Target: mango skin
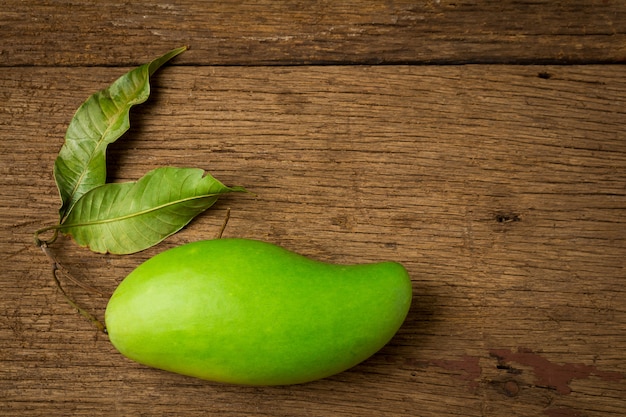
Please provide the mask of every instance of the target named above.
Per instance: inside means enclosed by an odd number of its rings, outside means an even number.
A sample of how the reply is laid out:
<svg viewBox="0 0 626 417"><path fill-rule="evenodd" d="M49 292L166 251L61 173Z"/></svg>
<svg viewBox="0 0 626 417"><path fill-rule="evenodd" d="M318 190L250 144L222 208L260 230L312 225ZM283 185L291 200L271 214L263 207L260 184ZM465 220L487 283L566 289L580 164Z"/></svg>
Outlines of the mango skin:
<svg viewBox="0 0 626 417"><path fill-rule="evenodd" d="M404 267L394 262L357 265L333 265L312 260L269 243L245 239L219 239L194 242L165 251L144 262L126 277L112 295L105 313L106 326L112 344L125 356L144 365L217 382L247 385L282 385L302 383L326 377L344 371L365 360L385 345L399 329L407 315L412 299L411 281Z"/></svg>

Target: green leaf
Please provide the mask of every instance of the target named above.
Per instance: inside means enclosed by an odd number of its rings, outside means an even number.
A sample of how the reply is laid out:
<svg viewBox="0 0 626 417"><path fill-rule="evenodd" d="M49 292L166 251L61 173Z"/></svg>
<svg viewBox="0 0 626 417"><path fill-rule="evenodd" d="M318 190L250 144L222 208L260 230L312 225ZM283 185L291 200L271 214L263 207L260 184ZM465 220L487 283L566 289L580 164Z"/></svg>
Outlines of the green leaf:
<svg viewBox="0 0 626 417"><path fill-rule="evenodd" d="M155 71L172 58L186 50L186 46L171 51L162 56L127 73L119 78L109 87L94 94L85 101L76 112L68 127L63 145L55 162L54 169L55 180L62 200L62 205L59 211L61 223L83 194L96 187L103 185L106 181L106 164L105 153L107 145L115 141L130 128L129 111L132 106L146 101L150 93L149 78Z"/></svg>
<svg viewBox="0 0 626 417"><path fill-rule="evenodd" d="M242 187L227 187L201 169L164 167L153 170L136 182L105 184L86 193L79 199L58 229L72 236L78 244L89 247L93 251L103 253L125 254L137 252L156 244L181 229L196 216L214 204L220 195L231 192L246 192Z"/></svg>

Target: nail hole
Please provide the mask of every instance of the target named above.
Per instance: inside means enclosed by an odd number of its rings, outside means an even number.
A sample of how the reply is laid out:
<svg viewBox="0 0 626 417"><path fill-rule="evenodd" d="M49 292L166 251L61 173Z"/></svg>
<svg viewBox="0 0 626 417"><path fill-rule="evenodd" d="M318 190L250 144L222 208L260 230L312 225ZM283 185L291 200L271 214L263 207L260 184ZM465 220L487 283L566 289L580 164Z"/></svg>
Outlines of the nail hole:
<svg viewBox="0 0 626 417"><path fill-rule="evenodd" d="M510 381L506 381L503 385L503 388L506 395L510 397L514 397L518 395L520 388L518 384L514 381L512 380L508 380Z"/></svg>

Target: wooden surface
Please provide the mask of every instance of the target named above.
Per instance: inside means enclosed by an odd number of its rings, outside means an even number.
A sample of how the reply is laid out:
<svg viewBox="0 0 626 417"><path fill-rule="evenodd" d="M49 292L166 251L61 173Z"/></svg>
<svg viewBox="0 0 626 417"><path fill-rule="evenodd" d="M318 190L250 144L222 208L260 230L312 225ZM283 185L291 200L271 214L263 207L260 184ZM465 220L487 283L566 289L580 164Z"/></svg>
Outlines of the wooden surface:
<svg viewBox="0 0 626 417"><path fill-rule="evenodd" d="M621 0L574 0L559 2L548 0L514 1L487 0L478 2L437 0L419 1L327 1L214 1L184 0L173 2L82 1L76 2L4 0L0 26L0 39L20 39L19 42L2 42L0 57L8 65L80 66L134 64L182 44L189 44L193 49L179 59L179 63L191 65L239 65L325 63L347 64L358 63L566 63L617 62L626 60L626 3Z"/></svg>
<svg viewBox="0 0 626 417"><path fill-rule="evenodd" d="M555 417L622 416L626 411L626 145L626 6L623 1L519 2L293 2L186 2L168 3L7 1L0 8L0 255L0 416L159 416L542 416ZM110 181L134 180L150 169L165 165L201 167L229 185L244 185L257 196L230 195L163 244L130 257L95 255L63 238L52 247L62 263L81 280L108 293L140 262L167 248L216 235L227 208L233 210L225 235L267 240L323 261L349 263L389 259L403 262L412 277L415 300L405 324L386 348L355 368L325 380L289 387L242 387L216 384L146 368L125 359L64 301L51 280L49 262L31 241L34 230L55 221L59 200L51 168L71 116L82 101L132 67L185 43L192 48L155 75L152 99L132 112L130 133L110 148ZM68 292L102 318L107 299L67 283Z"/></svg>

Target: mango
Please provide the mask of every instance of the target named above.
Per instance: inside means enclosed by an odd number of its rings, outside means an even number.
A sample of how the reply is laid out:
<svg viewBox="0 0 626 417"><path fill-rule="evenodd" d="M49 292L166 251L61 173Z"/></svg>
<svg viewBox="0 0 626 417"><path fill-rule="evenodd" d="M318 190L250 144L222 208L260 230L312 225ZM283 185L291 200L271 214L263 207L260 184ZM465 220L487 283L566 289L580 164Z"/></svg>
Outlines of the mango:
<svg viewBox="0 0 626 417"><path fill-rule="evenodd" d="M219 239L194 242L164 251L140 265L123 280L113 294L106 308L105 321L110 340L117 350L130 359L151 367L218 382L248 385L282 385L304 383L333 375L348 369L365 360L387 344L403 323L410 307L412 296L411 281L404 267L394 262L353 265L334 265L313 260L272 244L250 239Z"/></svg>

